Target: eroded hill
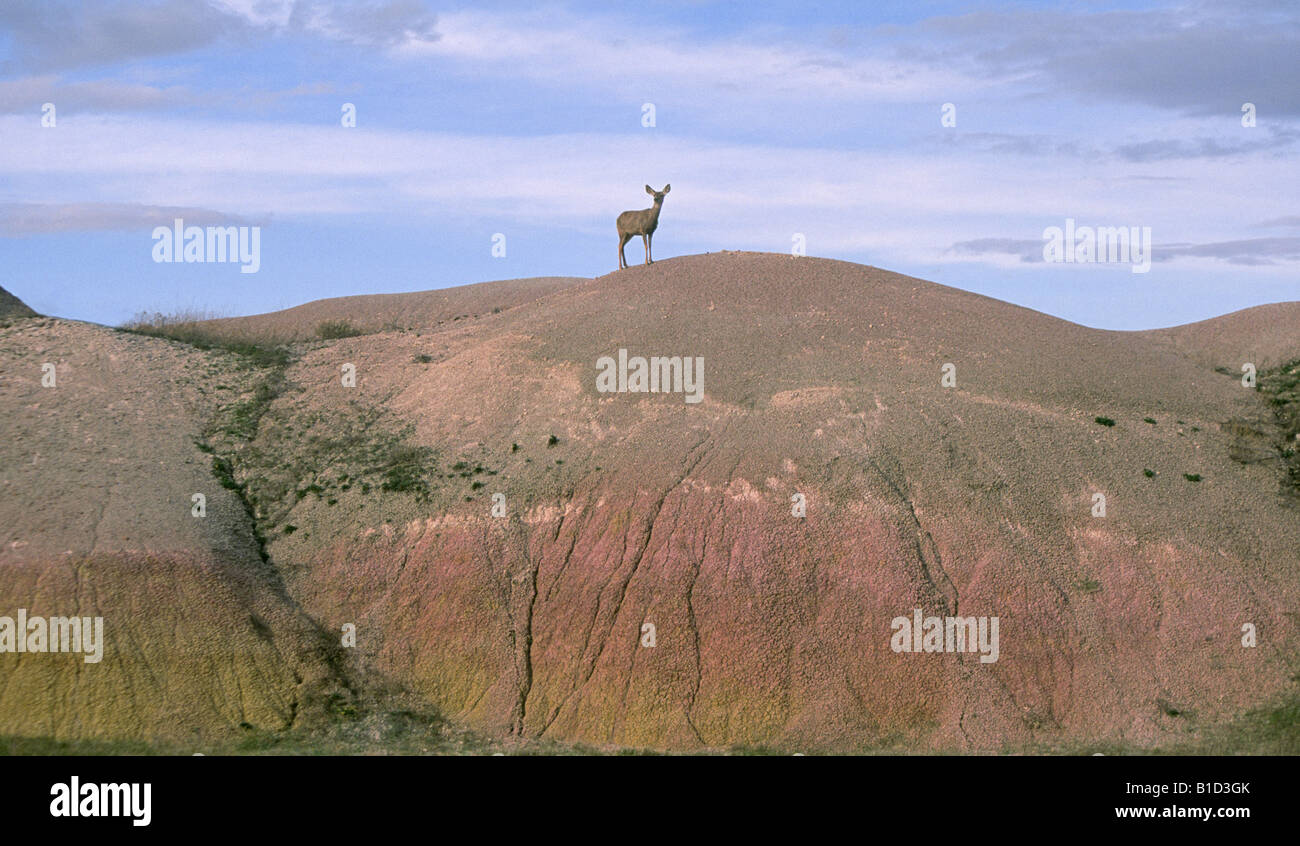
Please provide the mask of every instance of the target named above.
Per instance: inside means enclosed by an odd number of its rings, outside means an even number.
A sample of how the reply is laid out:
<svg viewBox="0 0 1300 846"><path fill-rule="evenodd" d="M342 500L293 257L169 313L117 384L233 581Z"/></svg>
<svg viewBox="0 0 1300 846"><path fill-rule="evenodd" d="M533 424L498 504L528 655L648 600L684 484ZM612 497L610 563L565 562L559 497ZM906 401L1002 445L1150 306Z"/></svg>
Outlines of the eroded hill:
<svg viewBox="0 0 1300 846"><path fill-rule="evenodd" d="M1265 398L1188 351L1194 339L1093 330L967 292L855 264L763 254L729 253L678 258L560 287L502 310L446 307L468 319L409 323L360 336L295 344L291 359L249 375L238 396L220 395L171 427L190 438L195 475L163 498L132 500L134 512L161 537L189 518L183 489L221 478L254 548L237 570L255 574L306 639L356 625L349 678L384 678L475 730L534 739L685 750L761 746L792 750L997 750L1047 743L1177 744L1294 692L1300 513L1287 490L1282 424ZM891 648L892 621L921 609L924 616L999 617L999 659L985 664L976 653L898 653ZM598 392L598 359L632 355L703 358L703 396ZM190 353L155 338L126 338L123 359L174 374ZM12 477L30 491L61 490L62 461ZM65 411L46 406L47 451L77 440ZM90 550L127 546L134 522L97 531ZM28 365L46 327L30 337L4 336L5 349ZM176 535L166 543L180 550L219 548L217 539ZM157 433L122 427L101 441L158 442ZM1300 358L1300 329L1288 348L1284 326L1270 350ZM264 318L224 321L221 332L254 333ZM353 325L370 327L365 297L347 303ZM16 535L73 536L30 519ZM190 370L191 390L215 391L214 376ZM37 444L10 440L5 449L25 463ZM4 404L25 409L41 395L34 385ZM31 587L12 581L0 594L13 606ZM158 375L137 374L142 395L157 396ZM308 339L316 313L294 323L291 337ZM225 602L210 612L226 623L243 610ZM1256 627L1258 647L1242 647L1243 624ZM72 677L48 682L60 690L81 689ZM57 572L57 553L45 551L42 566Z"/></svg>
<svg viewBox="0 0 1300 846"><path fill-rule="evenodd" d="M262 561L252 525L237 497L214 480L210 459L195 445L207 419L222 402L240 397L249 376L234 356L198 352L179 344L51 318L36 318L0 331L0 404L4 409L4 437L0 445L0 615L14 619L21 608L30 616L104 618L101 660L89 663L81 653L0 652L0 734L51 738L199 742L239 727L281 729L322 718L334 697L351 698L335 645L286 593L276 569ZM194 516L196 494L203 497L203 516Z"/></svg>

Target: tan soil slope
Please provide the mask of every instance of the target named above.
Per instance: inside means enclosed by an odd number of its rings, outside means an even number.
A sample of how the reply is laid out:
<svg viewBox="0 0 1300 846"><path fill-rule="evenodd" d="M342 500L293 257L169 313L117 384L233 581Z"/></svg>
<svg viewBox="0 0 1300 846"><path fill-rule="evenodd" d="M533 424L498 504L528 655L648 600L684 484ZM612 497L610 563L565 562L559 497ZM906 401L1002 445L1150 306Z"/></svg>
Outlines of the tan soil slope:
<svg viewBox="0 0 1300 846"><path fill-rule="evenodd" d="M586 280L575 277L537 277L460 286L431 291L395 294L364 295L318 300L282 311L253 316L212 320L204 324L210 328L234 337L247 336L285 340L309 340L317 337L317 328L324 322L347 321L353 328L367 333L396 328L406 329L431 327L512 308Z"/></svg>
<svg viewBox="0 0 1300 846"><path fill-rule="evenodd" d="M1260 396L1145 334L1096 331L970 293L854 264L765 254L727 253L671 259L572 286L520 308L432 333L392 332L316 345L288 374L298 388L276 403L254 446L283 464L307 468L319 494L286 498L288 534L268 525L269 549L293 596L327 628L358 622L361 652L380 669L475 726L568 740L688 749L762 743L793 749L991 749L1036 742L1115 740L1150 745L1185 738L1295 688L1300 511L1280 494L1277 463L1233 460L1233 421L1268 414ZM415 425L412 441L433 451L422 471L427 497L343 479L344 456L309 460L302 421L353 418L370 408ZM639 355L703 356L705 401L692 406L679 395L597 394L595 361L622 348ZM927 613L1000 617L1000 660L989 665L973 655L893 653L890 621L919 607ZM1241 647L1242 624L1258 626L1259 647ZM490 517L493 493L504 494L508 518ZM340 385L341 365L356 365L358 387ZM955 364L957 387L940 387L943 364ZM793 495L807 497L807 517L791 516ZM644 624L655 625L656 646L639 645ZM1097 493L1106 496L1106 516L1092 516ZM1300 352L1300 332L1277 343Z"/></svg>
<svg viewBox="0 0 1300 846"><path fill-rule="evenodd" d="M21 607L31 616L103 616L103 660L88 664L80 654L0 652L0 735L73 739L130 739L167 742L198 742L239 731L240 724L273 730L317 718L327 694L340 689L328 640L285 596L278 578L262 561L241 502L213 479L210 460L194 444L215 402L246 378L223 356L81 323L41 318L0 330L0 406L4 411L4 435L0 445L0 615L15 618ZM206 517L191 517L193 493L206 495ZM42 365L54 364L55 385L42 387Z"/></svg>
<svg viewBox="0 0 1300 846"><path fill-rule="evenodd" d="M1239 374L1244 363L1253 363L1259 370L1286 363L1300 356L1296 341L1300 328L1300 302L1286 302L1253 307L1203 321L1170 328L1137 333L1169 345L1174 349L1210 367L1222 367Z"/></svg>

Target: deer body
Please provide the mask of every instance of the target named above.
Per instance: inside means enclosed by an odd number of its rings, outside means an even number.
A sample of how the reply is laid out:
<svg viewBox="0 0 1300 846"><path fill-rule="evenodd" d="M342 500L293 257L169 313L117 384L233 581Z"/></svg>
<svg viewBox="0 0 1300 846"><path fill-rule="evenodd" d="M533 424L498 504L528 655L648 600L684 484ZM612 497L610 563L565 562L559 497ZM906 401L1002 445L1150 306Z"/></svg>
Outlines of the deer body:
<svg viewBox="0 0 1300 846"><path fill-rule="evenodd" d="M624 245L635 235L642 236L646 254L645 265L652 263L651 250L652 237L657 227L664 197L671 189L670 183L661 191L656 192L649 185L645 186L645 191L653 197L653 205L650 209L626 211L620 214L616 221L619 237L619 269L628 267L624 252Z"/></svg>

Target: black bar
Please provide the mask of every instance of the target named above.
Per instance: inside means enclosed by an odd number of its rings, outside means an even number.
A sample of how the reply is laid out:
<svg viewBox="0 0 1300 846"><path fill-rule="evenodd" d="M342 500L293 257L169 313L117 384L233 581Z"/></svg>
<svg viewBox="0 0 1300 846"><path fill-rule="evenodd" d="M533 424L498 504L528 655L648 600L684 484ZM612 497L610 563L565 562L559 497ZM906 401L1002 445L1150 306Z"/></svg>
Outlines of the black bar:
<svg viewBox="0 0 1300 846"><path fill-rule="evenodd" d="M1240 832L1251 826L1290 826L1294 787L1288 758L1060 757L547 757L194 757L7 758L10 785L0 802L7 833L16 825L44 832L115 832L121 835L251 834L373 835L407 826L436 840L532 829L537 834L580 835L651 843L671 818L700 819L690 830L710 828L726 833L791 826L811 832L849 824L857 839L871 839L903 824L920 832L1023 833L1142 830L1181 833L1192 827L1219 834ZM134 826L131 817L52 817L52 787L75 778L83 790L88 783L150 784L149 825ZM1145 808L1182 813L1191 808L1243 810L1247 816L1120 818L1116 809Z"/></svg>

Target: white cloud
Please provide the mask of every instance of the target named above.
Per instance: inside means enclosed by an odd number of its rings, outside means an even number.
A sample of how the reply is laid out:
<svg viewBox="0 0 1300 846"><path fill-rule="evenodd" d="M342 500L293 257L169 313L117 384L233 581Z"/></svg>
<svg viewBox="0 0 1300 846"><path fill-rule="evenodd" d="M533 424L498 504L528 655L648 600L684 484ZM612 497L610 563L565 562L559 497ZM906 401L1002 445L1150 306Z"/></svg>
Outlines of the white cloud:
<svg viewBox="0 0 1300 846"><path fill-rule="evenodd" d="M235 225L247 222L234 216L209 209L153 206L125 203L72 203L56 204L0 203L0 235L17 236L55 232L150 229L158 225L170 225L178 217L193 225Z"/></svg>
<svg viewBox="0 0 1300 846"><path fill-rule="evenodd" d="M620 92L625 96L692 96L703 90L738 99L765 99L779 110L782 99L904 101L955 95L987 86L988 82L930 63L921 63L879 55L857 55L789 37L734 36L725 40L705 41L691 34L657 26L650 32L629 21L539 13L507 15L480 11L462 11L439 15L437 40L405 40L394 47L397 55L449 59L467 64L477 72L496 72L540 81Z"/></svg>
<svg viewBox="0 0 1300 846"><path fill-rule="evenodd" d="M436 17L422 0L347 0L340 2L325 0L213 0L216 6L260 29L276 32L299 31L331 40L383 47L431 42L437 39Z"/></svg>
<svg viewBox="0 0 1300 846"><path fill-rule="evenodd" d="M495 232L508 225L548 225L597 235L611 229L617 212L647 205L643 183L673 183L663 218L681 240L703 249L788 249L793 232L805 233L811 254L867 253L896 263L970 261L949 251L954 242L992 237L1032 239L1069 216L1083 224L1152 226L1157 243L1225 241L1235 237L1233 228L1294 213L1289 199L1300 194L1300 171L1257 157L1197 171L1193 179L1179 162L1144 163L1140 180L1131 165L1082 168L1074 158L992 156L957 150L941 157L914 151L791 149L759 144L721 143L641 134L514 137L346 129L342 127L83 116L44 130L30 116L0 119L0 202L111 203L216 209L252 220L389 214L434 228L446 221L480 220Z"/></svg>

